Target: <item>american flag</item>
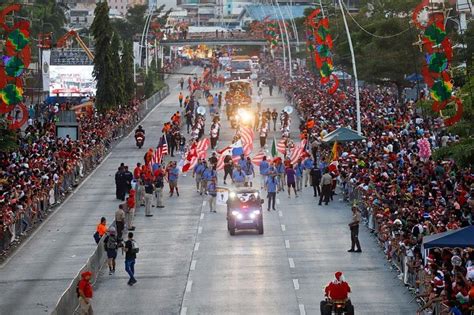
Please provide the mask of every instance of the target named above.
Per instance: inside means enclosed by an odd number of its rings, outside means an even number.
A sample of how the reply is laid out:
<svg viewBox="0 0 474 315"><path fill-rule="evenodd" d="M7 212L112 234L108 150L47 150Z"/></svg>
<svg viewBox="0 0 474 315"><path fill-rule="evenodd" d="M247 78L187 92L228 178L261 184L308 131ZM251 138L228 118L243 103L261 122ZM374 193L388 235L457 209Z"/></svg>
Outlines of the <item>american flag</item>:
<svg viewBox="0 0 474 315"><path fill-rule="evenodd" d="M204 138L196 143L193 143L186 154L186 160L184 163L182 170L183 172L187 172L188 170L193 168L197 163L198 158L204 158L207 156L206 152L208 149L210 145L210 141L208 138Z"/></svg>
<svg viewBox="0 0 474 315"><path fill-rule="evenodd" d="M245 155L249 155L250 153L253 149L253 145L254 131L252 128L248 127L243 127L240 129L240 133L242 141L244 152Z"/></svg>
<svg viewBox="0 0 474 315"><path fill-rule="evenodd" d="M287 154L286 153L286 148L285 139L280 139L277 144L277 151L283 155Z"/></svg>
<svg viewBox="0 0 474 315"><path fill-rule="evenodd" d="M302 156L303 152L305 152L306 140L302 140L299 144L295 145L292 151L291 150L290 159L292 164L295 165Z"/></svg>
<svg viewBox="0 0 474 315"><path fill-rule="evenodd" d="M263 160L263 158L265 155L266 154L262 151L261 151L255 155L252 159L252 164L257 165L255 166L260 166L260 164Z"/></svg>

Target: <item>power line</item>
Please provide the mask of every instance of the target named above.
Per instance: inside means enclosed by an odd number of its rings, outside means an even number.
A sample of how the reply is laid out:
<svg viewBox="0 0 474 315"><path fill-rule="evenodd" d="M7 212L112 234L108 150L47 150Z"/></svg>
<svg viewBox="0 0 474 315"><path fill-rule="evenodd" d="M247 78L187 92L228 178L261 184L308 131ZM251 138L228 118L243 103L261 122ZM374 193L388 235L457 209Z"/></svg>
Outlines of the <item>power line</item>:
<svg viewBox="0 0 474 315"><path fill-rule="evenodd" d="M359 28L366 33L371 36L382 39L387 39L396 37L403 34L411 29L411 27L409 27L406 29L398 33L391 35L383 36L372 33L364 28L364 27L360 25L350 13L348 10L348 9L344 2L342 2L345 10L350 17Z"/></svg>

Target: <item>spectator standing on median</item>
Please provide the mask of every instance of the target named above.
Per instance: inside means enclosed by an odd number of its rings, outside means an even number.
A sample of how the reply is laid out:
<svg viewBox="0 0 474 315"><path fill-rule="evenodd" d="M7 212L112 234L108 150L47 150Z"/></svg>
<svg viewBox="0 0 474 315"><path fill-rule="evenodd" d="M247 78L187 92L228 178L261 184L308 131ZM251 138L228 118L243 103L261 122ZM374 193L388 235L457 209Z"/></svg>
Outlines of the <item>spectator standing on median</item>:
<svg viewBox="0 0 474 315"><path fill-rule="evenodd" d="M115 271L117 252L119 241L120 240L117 236L117 235L116 231L114 227L111 227L108 232L107 235L104 240L104 247L107 254L109 270L109 275L111 275L116 272Z"/></svg>
<svg viewBox="0 0 474 315"><path fill-rule="evenodd" d="M184 86L184 79L182 76L179 81L180 89L183 90Z"/></svg>
<svg viewBox="0 0 474 315"><path fill-rule="evenodd" d="M116 232L118 240L122 240L122 235L125 225L125 213L123 209L125 207L121 203L115 213L115 218Z"/></svg>
<svg viewBox="0 0 474 315"><path fill-rule="evenodd" d="M101 217L100 223L97 225L95 234L94 235L94 239L95 237L96 244L98 244L103 235L107 232L106 219L105 217Z"/></svg>
<svg viewBox="0 0 474 315"><path fill-rule="evenodd" d="M356 206L352 206L352 219L350 223L348 225L350 229L351 235L351 249L347 251L350 252L362 252L361 250L360 243L358 238L359 230L359 225L361 218L360 212ZM357 250L355 250L355 247L357 247Z"/></svg>
<svg viewBox="0 0 474 315"><path fill-rule="evenodd" d="M207 193L209 196L209 202L210 212L216 213L216 200L217 192L216 177L212 177L210 181L208 182L207 187Z"/></svg>
<svg viewBox="0 0 474 315"><path fill-rule="evenodd" d="M124 245L125 257L125 269L129 276L129 280L127 284L131 286L133 286L137 281L134 276L135 272L134 268L136 260L136 256L138 252L138 247L134 239L133 240L134 235L131 231L128 234L128 239L125 243Z"/></svg>
<svg viewBox="0 0 474 315"><path fill-rule="evenodd" d="M154 215L152 213L151 215L152 202L153 198L154 188L153 184L150 179L147 179L146 178L144 188L145 186L145 215L146 217L150 217Z"/></svg>
<svg viewBox="0 0 474 315"><path fill-rule="evenodd" d="M78 290L80 310L80 314L83 315L89 314L93 314L92 303L93 294L93 290L92 286L90 282L92 274L90 271L86 271L81 274L81 279L78 284Z"/></svg>

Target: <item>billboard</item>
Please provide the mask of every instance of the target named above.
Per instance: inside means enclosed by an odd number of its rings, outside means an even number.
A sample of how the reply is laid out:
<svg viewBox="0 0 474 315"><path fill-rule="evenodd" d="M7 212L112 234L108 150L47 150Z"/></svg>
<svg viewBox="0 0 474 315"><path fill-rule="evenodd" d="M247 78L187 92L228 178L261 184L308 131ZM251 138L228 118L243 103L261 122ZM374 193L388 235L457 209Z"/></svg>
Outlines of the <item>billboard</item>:
<svg viewBox="0 0 474 315"><path fill-rule="evenodd" d="M43 89L49 92L50 96L55 96L59 94L59 96L92 96L96 94L96 83L93 77L93 63L84 50L77 48L54 48L50 50L43 50Z"/></svg>
<svg viewBox="0 0 474 315"><path fill-rule="evenodd" d="M87 96L85 95L91 96L96 94L96 82L93 76L93 65L50 65L49 70L49 89L50 95L78 96L80 95Z"/></svg>

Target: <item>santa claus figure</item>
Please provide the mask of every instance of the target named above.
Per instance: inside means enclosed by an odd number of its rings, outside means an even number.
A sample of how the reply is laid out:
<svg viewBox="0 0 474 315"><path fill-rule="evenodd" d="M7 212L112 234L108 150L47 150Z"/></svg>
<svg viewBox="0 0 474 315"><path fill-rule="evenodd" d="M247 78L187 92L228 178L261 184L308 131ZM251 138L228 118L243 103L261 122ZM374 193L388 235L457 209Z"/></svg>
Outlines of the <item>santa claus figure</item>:
<svg viewBox="0 0 474 315"><path fill-rule="evenodd" d="M348 299L348 295L351 291L350 287L348 283L344 281L344 277L342 272L339 271L335 273L335 279L328 284L325 289L325 295L331 299L332 300L344 300Z"/></svg>

